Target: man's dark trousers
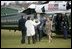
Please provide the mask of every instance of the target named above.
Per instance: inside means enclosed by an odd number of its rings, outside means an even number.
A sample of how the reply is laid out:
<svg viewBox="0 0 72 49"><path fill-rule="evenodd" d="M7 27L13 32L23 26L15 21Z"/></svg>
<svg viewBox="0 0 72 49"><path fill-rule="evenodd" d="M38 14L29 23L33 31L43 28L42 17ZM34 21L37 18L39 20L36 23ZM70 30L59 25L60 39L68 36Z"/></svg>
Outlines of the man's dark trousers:
<svg viewBox="0 0 72 49"><path fill-rule="evenodd" d="M24 30L22 30L22 38L21 42L22 44L26 42L25 41L26 31Z"/></svg>

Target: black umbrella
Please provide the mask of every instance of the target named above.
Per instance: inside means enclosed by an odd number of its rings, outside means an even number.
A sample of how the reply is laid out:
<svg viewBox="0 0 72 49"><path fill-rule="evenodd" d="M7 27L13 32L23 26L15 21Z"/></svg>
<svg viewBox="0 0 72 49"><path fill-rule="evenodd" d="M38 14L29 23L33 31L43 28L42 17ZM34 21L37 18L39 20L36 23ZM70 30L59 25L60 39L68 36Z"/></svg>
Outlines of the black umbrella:
<svg viewBox="0 0 72 49"><path fill-rule="evenodd" d="M31 14L36 13L35 9L27 8L29 9L27 9L21 12L26 14L28 15Z"/></svg>
<svg viewBox="0 0 72 49"><path fill-rule="evenodd" d="M43 14L45 11L44 5L41 10L42 10Z"/></svg>

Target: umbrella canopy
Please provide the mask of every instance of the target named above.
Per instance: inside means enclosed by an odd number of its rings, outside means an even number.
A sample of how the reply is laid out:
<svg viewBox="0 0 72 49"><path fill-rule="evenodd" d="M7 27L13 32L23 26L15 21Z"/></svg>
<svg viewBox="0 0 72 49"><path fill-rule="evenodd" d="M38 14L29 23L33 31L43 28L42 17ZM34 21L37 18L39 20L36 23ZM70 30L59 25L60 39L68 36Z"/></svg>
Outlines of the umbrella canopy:
<svg viewBox="0 0 72 49"><path fill-rule="evenodd" d="M29 9L27 9L21 12L26 14L27 14L27 15L36 13L35 9L27 8Z"/></svg>
<svg viewBox="0 0 72 49"><path fill-rule="evenodd" d="M35 6L35 4L31 4L28 8L35 9L36 4Z"/></svg>

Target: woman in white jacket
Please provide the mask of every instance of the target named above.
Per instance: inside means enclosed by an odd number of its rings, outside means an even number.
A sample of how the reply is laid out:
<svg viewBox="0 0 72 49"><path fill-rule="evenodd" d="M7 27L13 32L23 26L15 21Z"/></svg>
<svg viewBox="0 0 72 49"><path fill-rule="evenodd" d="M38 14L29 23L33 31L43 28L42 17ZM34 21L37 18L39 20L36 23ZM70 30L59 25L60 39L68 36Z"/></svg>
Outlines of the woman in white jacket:
<svg viewBox="0 0 72 49"><path fill-rule="evenodd" d="M40 22L36 23L31 20L30 15L27 19L26 23L25 24L27 30L26 31L27 34L26 34L28 37L28 44L30 44L30 38L31 36L34 44L35 42L35 28L34 27L38 25L39 23L40 25Z"/></svg>

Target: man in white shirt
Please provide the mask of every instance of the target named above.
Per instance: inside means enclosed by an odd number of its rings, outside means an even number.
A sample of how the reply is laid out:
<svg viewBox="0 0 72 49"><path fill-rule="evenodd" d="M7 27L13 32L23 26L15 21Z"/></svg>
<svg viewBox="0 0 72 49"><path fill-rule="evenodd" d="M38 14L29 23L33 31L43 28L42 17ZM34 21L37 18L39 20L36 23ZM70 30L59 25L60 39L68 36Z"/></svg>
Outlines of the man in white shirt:
<svg viewBox="0 0 72 49"><path fill-rule="evenodd" d="M25 24L26 28L27 28L26 32L26 36L28 36L28 44L30 44L30 38L31 36L34 44L35 42L35 28L34 27L38 25L39 24L40 24L39 20L38 23L33 22L30 17L30 15L27 19L26 23Z"/></svg>

